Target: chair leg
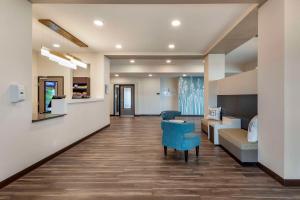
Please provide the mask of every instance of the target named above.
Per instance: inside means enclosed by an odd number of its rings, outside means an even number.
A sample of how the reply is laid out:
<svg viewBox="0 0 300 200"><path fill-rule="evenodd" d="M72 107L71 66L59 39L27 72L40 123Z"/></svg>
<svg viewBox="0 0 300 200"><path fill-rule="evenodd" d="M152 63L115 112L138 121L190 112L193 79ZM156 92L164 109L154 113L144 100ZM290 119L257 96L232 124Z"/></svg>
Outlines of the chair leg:
<svg viewBox="0 0 300 200"><path fill-rule="evenodd" d="M188 150L184 151L185 157L185 161L187 164L188 160L188 151L186 151Z"/></svg>
<svg viewBox="0 0 300 200"><path fill-rule="evenodd" d="M199 146L196 146L196 157L199 157Z"/></svg>
<svg viewBox="0 0 300 200"><path fill-rule="evenodd" d="M164 155L167 156L167 146L164 146Z"/></svg>

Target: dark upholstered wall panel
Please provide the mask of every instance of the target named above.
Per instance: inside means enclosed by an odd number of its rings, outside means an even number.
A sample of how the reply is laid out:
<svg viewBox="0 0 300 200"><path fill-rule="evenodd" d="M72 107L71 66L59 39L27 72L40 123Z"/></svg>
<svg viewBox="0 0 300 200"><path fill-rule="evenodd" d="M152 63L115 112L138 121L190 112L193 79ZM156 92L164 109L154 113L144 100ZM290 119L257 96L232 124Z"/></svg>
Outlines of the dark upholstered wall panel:
<svg viewBox="0 0 300 200"><path fill-rule="evenodd" d="M243 129L247 130L250 122L253 117L257 115L257 95L218 95L218 107L222 107L222 115L225 116L231 116L236 117L241 119L242 126L242 130Z"/></svg>

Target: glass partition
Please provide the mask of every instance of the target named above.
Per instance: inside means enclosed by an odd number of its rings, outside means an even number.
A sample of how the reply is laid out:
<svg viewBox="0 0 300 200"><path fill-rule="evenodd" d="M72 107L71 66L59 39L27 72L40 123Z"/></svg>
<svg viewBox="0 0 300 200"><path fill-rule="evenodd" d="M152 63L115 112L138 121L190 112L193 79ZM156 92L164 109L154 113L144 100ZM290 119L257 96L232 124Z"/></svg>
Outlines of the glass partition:
<svg viewBox="0 0 300 200"><path fill-rule="evenodd" d="M125 87L124 90L124 109L131 109L132 105L131 106L132 98L131 100L132 93L131 95L132 91L130 87Z"/></svg>

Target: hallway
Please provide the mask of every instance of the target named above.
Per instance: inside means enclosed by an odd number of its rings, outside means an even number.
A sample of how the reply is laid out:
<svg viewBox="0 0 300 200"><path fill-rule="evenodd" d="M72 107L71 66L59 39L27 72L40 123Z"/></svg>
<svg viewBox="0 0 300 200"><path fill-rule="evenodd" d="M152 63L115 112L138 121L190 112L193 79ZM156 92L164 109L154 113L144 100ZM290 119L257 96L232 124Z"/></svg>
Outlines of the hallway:
<svg viewBox="0 0 300 200"><path fill-rule="evenodd" d="M170 150L167 158L164 157L161 142L160 117L154 117L116 118L112 117L110 127L88 139L13 183L0 191L0 199L26 199L30 200L41 199L70 199L75 200L80 199L104 199L108 200L117 199L141 199L145 200L152 199L243 199L300 199L300 188L285 188L262 171L256 167L242 167L219 147L215 147L207 140L205 135L202 136L203 142L200 148L200 156L198 160L195 156L195 152L189 152L190 158L189 163L185 163L181 152ZM188 118L198 123L197 131L200 131L199 118Z"/></svg>

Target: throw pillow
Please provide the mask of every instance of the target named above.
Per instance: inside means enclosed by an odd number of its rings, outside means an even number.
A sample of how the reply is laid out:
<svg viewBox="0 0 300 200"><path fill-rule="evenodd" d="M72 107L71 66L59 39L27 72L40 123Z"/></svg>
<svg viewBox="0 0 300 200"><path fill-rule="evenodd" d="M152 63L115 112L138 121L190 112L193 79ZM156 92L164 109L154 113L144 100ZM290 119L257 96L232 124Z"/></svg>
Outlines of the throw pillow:
<svg viewBox="0 0 300 200"><path fill-rule="evenodd" d="M257 142L258 140L258 119L256 115L250 122L248 128L248 142Z"/></svg>
<svg viewBox="0 0 300 200"><path fill-rule="evenodd" d="M220 120L221 118L221 107L217 108L209 108L209 112L207 118L207 119Z"/></svg>

